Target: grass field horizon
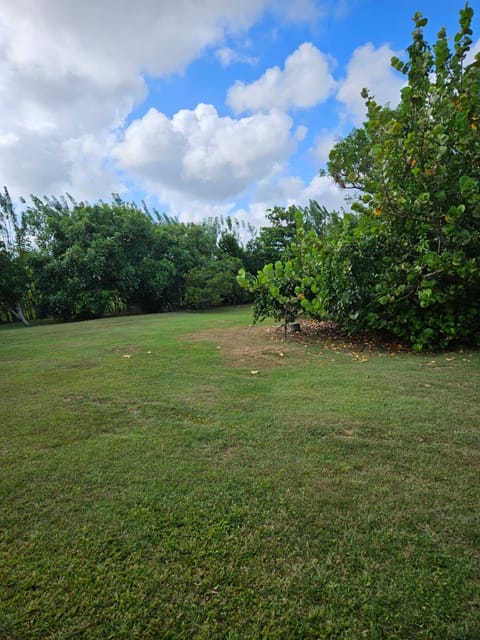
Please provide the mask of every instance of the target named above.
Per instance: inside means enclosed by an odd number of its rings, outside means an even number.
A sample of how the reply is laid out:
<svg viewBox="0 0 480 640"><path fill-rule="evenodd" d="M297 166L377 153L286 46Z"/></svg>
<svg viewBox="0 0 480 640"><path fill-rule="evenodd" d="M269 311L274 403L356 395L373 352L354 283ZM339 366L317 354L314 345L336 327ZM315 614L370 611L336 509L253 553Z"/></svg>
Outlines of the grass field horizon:
<svg viewBox="0 0 480 640"><path fill-rule="evenodd" d="M279 341L266 324L251 327L251 309L241 307L202 312L135 316L30 327L0 327L0 638L4 640L191 639L386 639L477 640L480 636L480 540L479 527L480 411L479 394L480 352L472 349L417 355L402 351L352 349L330 338L314 343Z"/></svg>

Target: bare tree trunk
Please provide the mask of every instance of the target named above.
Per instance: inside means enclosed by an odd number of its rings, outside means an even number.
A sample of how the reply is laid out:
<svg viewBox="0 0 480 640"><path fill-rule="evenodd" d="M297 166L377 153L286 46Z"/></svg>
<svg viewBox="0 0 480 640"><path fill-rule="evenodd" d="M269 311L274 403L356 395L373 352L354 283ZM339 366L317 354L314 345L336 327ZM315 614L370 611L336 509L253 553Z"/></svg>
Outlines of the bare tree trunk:
<svg viewBox="0 0 480 640"><path fill-rule="evenodd" d="M30 326L30 325L28 321L25 317L23 312L22 307L20 302L18 302L16 306L16 310L10 307L8 309L11 314L23 323L26 327Z"/></svg>

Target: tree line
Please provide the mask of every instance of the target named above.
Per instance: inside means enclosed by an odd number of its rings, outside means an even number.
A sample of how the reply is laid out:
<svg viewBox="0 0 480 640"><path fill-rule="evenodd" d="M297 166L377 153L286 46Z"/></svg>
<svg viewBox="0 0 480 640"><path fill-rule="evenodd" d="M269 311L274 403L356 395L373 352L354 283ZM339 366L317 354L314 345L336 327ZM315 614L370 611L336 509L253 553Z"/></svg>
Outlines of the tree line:
<svg viewBox="0 0 480 640"><path fill-rule="evenodd" d="M415 28L404 60L392 58L392 66L406 78L397 107L379 105L366 89L363 93L367 110L365 123L336 144L330 155L327 172L341 188L352 190L352 204L349 213L330 212L314 201L307 207L275 207L267 212L267 224L258 233L249 227L247 241L239 223L229 218L186 224L115 197L112 203L78 203L70 198L32 198L17 217L7 190L0 194L0 304L4 316L25 319L24 314L68 320L94 317L135 308L145 312L254 302L254 319L272 317L288 321L300 313L334 321L350 333L366 330L386 333L417 348L443 348L456 341L480 343L480 54L470 61L473 10L467 5L460 11L459 28L451 45L443 28L432 46L423 37L427 19L417 12L414 17Z"/></svg>
<svg viewBox="0 0 480 640"><path fill-rule="evenodd" d="M26 324L33 319L52 318L65 321L86 319L134 311L143 313L182 309L198 309L251 302L253 295L240 286L236 278L240 268L255 273L268 262L279 259L291 238L291 229L283 227L282 209L276 208L266 214L269 223L259 231L232 218L211 218L199 223L183 223L155 210L122 200L117 194L111 202L77 202L71 196L43 198L31 196L29 201L22 200L22 211L16 211L6 186L0 196L0 322L20 320Z"/></svg>

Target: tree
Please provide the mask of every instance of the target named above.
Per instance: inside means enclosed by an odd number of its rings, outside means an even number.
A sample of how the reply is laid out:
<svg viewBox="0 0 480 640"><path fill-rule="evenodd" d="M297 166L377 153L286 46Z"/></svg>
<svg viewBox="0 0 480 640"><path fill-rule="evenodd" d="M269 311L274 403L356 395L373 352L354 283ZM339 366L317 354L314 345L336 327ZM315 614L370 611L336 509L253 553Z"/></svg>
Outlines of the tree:
<svg viewBox="0 0 480 640"><path fill-rule="evenodd" d="M306 208L290 207L286 210L276 207L276 220L288 220L288 231L284 230L283 237L284 248L278 254L283 258L267 264L254 275L245 268L240 270L237 280L242 287L254 296L254 322L270 317L276 320L283 320L286 338L288 323L293 321L302 311L314 315L320 315L319 290L316 280L321 269L318 261L325 238L333 235L342 220L337 212L330 212L315 201L311 201ZM291 228L291 219L295 221L295 232Z"/></svg>
<svg viewBox="0 0 480 640"><path fill-rule="evenodd" d="M45 316L53 315L64 320L96 317L108 312L123 310L130 305L138 305L145 310L158 310L164 303L164 295L174 277L175 269L162 249L167 249L155 231L155 224L148 214L132 204L125 203L116 197L112 203L78 203L70 199L47 199L32 198L32 204L25 213L25 218L30 234L35 238L36 250L32 260L32 266L39 295L39 312Z"/></svg>
<svg viewBox="0 0 480 640"><path fill-rule="evenodd" d="M241 290L236 280L236 275L242 266L241 259L226 256L222 258L206 259L187 273L184 306L200 309L218 306L226 304L236 304L241 301Z"/></svg>
<svg viewBox="0 0 480 640"><path fill-rule="evenodd" d="M261 228L259 235L247 244L247 250L250 255L248 261L248 270L253 273L263 268L266 264L273 263L279 260L285 259L290 244L294 238L296 233L296 216L300 209L293 205L287 208L277 206L267 211L266 217L270 224Z"/></svg>
<svg viewBox="0 0 480 640"><path fill-rule="evenodd" d="M350 189L364 191L367 178L372 168L372 160L370 156L371 139L368 130L364 127L352 129L354 130L342 140L336 144L330 153L328 166L330 174L338 185L344 189Z"/></svg>
<svg viewBox="0 0 480 640"><path fill-rule="evenodd" d="M284 334L287 338L287 325L294 320L302 309L301 302L303 296L296 293L301 278L295 269L293 260L286 260L268 264L254 276L241 269L238 276L238 281L241 286L255 295L254 308L254 322L270 317L276 320L282 320L284 324Z"/></svg>
<svg viewBox="0 0 480 640"><path fill-rule="evenodd" d="M466 66L466 56L472 42L471 22L474 11L467 5L460 12L460 28L454 39L454 48L450 50L445 30L441 30L433 48L425 41L423 30L428 21L419 13L414 16L415 28L406 63L394 57L391 64L408 79L396 109L380 106L367 91L363 92L368 110L365 126L353 132L331 152L329 172L341 186L359 188L364 194L352 207L360 216L356 232L347 229L341 243L349 248L347 261L358 262L366 248L376 260L368 260L368 271L345 270L345 291L364 290L367 294L359 299L352 329L366 327L385 330L411 342L415 348L446 346L455 339L480 340L480 56ZM322 307L342 322L352 322L352 309L347 309L348 317L328 300L329 283L324 284Z"/></svg>
<svg viewBox="0 0 480 640"><path fill-rule="evenodd" d="M17 221L14 206L6 186L0 196L0 303L7 312L22 322L26 326L30 325L23 311L23 301L31 286L31 279L28 264L28 260L24 237L21 227Z"/></svg>

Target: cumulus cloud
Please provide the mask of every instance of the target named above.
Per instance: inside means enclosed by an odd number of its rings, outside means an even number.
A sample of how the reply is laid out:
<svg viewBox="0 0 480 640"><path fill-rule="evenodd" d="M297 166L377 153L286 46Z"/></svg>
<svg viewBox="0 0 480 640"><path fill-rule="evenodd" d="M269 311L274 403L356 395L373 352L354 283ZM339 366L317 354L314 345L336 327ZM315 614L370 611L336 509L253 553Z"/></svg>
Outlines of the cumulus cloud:
<svg viewBox="0 0 480 640"><path fill-rule="evenodd" d="M154 76L176 71L188 63L206 46L221 41L226 30L238 30L247 27L265 6L265 0L242 0L241 7L236 0L209 0L200 4L189 0L142 0L141 7L127 0L84 0L80 3L65 2L61 0L17 0L13 3L2 3L1 17L9 37L9 58L19 66L34 66L47 69L51 73L70 71L92 78L101 78L103 82L118 82L118 78L143 69Z"/></svg>
<svg viewBox="0 0 480 640"><path fill-rule="evenodd" d="M400 91L404 83L403 79L396 74L391 67L391 57L399 53L393 51L387 44L376 49L370 42L354 50L347 68L347 77L341 82L336 98L344 104L350 117L355 125L361 124L366 114L365 102L361 96L362 89L367 88L375 97L376 101L381 104L390 103L393 107L398 104L400 97Z"/></svg>
<svg viewBox="0 0 480 640"><path fill-rule="evenodd" d="M304 134L303 129L293 130L293 121L289 116L276 109L266 114L260 113L240 119L219 116L213 105L200 104L193 110L181 110L170 119L153 108L142 118L133 122L127 129L123 140L112 153L121 168L127 171L143 184L163 196L169 192L179 192L201 200L216 201L232 197L240 193L250 184L270 174L276 165L282 164L295 149L297 139Z"/></svg>
<svg viewBox="0 0 480 640"><path fill-rule="evenodd" d="M238 113L276 108L287 110L292 107L305 108L312 107L327 99L335 87L335 82L330 72L330 59L310 43L304 43L286 59L283 71L277 66L269 68L256 82L248 84L238 81L230 88L227 98L227 102L234 112Z"/></svg>
<svg viewBox="0 0 480 640"><path fill-rule="evenodd" d="M310 200L315 200L330 210L340 210L346 206L345 198L346 192L340 189L329 176L319 175L315 175L309 183L305 183L303 179L297 176L282 176L270 181L266 181L260 185L256 192L254 202L269 203L266 208L273 206L271 205L287 206L294 204L301 206L307 206Z"/></svg>
<svg viewBox="0 0 480 640"><path fill-rule="evenodd" d="M252 204L253 215L279 201L299 201L314 191L320 198L336 197L324 181L306 184L299 178L282 176L288 159L308 130L297 126L285 112L291 108L309 108L326 100L338 86L332 76L333 61L311 44L306 42L288 57L283 68L273 67L251 84L236 83L227 96L236 118L221 117L212 105L199 105L195 110L182 110L170 118L154 108L123 131L128 118L149 93L145 78L180 73L204 51L215 52L221 64L254 63L247 45L237 51L226 44L245 42L245 31L267 10L284 21L317 20L325 3L314 0L178 0L142 0L140 7L129 0L85 0L76 3L63 0L0 0L0 175L13 194L58 194L68 191L79 198L107 197L113 191L121 192L136 180L182 216L231 211L235 197L261 180L265 189L265 199ZM367 86L383 101L379 86L388 88L387 62L379 61L384 47L369 53L357 50L337 96L357 118L360 87ZM270 186L272 199L267 198L267 182ZM322 154L320 141L316 150Z"/></svg>
<svg viewBox="0 0 480 640"><path fill-rule="evenodd" d="M43 136L34 131L24 131L21 136L12 134L0 136L0 173L2 180L12 194L25 196L32 193L38 195L57 195L67 192L78 198L93 199L109 196L113 192L122 193L125 189L108 157L109 150L113 148L116 138L109 134L85 135L75 138L63 139L58 136Z"/></svg>
<svg viewBox="0 0 480 640"><path fill-rule="evenodd" d="M111 133L123 126L128 115L146 96L147 90L142 74L157 76L180 71L206 47L221 43L226 33L234 33L248 27L268 5L268 0L245 0L240 4L235 0L211 0L197 4L189 0L142 0L141 10L129 0L84 0L80 3L61 0L17 0L13 2L2 2L0 8L0 101L2 105L0 124L0 168L3 182L20 194L33 192L53 193L62 188L84 197L83 191L87 182L83 173L89 166L86 156L93 151L88 139L107 140L102 150L96 148L89 163L93 173L100 172L89 181L101 190L97 196L109 195L102 190L121 186L108 169L108 154L112 146ZM106 166L105 177L99 175Z"/></svg>
<svg viewBox="0 0 480 640"><path fill-rule="evenodd" d="M208 202L193 198L187 194L174 191L164 190L165 201L161 201L167 206L167 213L182 222L195 222L200 223L210 218L220 218L235 215L236 207L235 201L213 202ZM159 208L165 211L165 205ZM155 202L154 206L158 209L158 204Z"/></svg>
<svg viewBox="0 0 480 640"><path fill-rule="evenodd" d="M266 224L266 211L275 206L287 207L293 204L303 207L308 205L311 200L315 200L331 211L340 211L348 208L348 204L345 200L345 194L329 177L317 175L311 181L306 183L303 179L297 176L277 176L272 179L264 181L259 187L250 203L245 207L232 207L229 213L239 219L251 224L258 229Z"/></svg>

